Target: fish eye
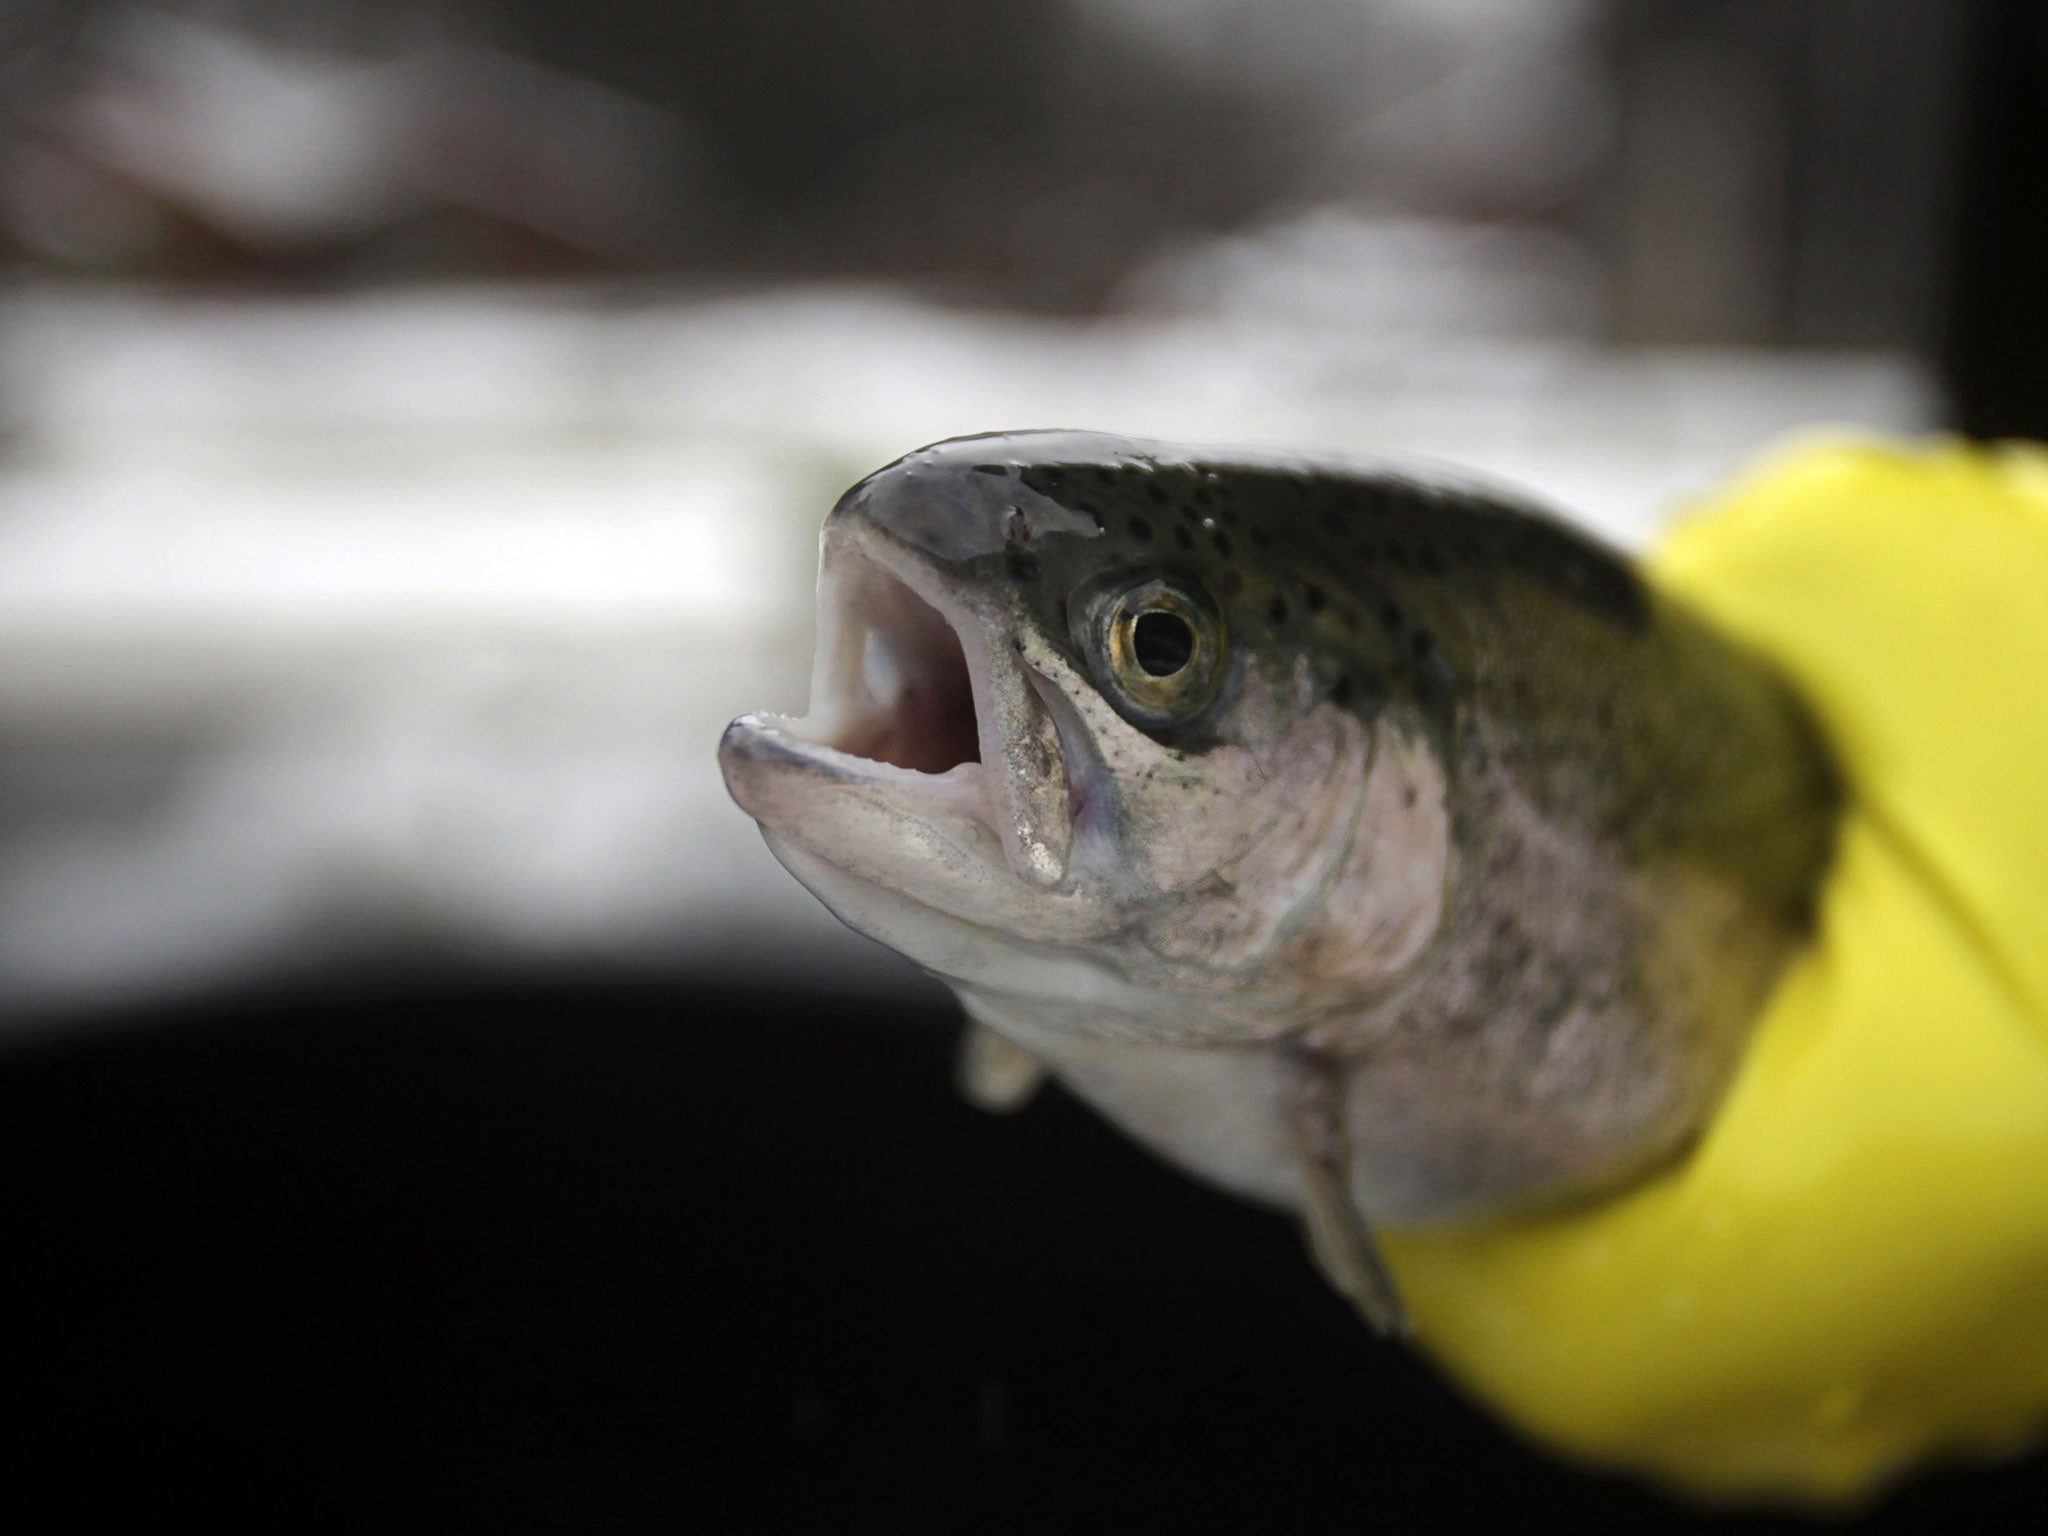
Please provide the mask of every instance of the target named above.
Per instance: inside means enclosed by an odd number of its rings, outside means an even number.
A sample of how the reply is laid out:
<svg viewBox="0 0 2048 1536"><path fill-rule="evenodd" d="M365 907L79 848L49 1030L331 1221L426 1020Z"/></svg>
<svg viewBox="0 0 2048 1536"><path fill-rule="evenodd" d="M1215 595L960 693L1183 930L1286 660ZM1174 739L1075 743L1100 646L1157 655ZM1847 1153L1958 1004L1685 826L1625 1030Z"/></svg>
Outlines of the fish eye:
<svg viewBox="0 0 2048 1536"><path fill-rule="evenodd" d="M1192 660L1199 641L1191 625L1178 613L1162 608L1139 612L1132 625L1132 650L1139 667L1150 677L1171 678L1186 668Z"/></svg>
<svg viewBox="0 0 2048 1536"><path fill-rule="evenodd" d="M1224 646L1223 628L1210 603L1192 587L1165 579L1153 579L1124 590L1103 606L1093 649L1105 690L1124 715L1142 727L1161 727L1185 722L1209 703L1221 674Z"/></svg>

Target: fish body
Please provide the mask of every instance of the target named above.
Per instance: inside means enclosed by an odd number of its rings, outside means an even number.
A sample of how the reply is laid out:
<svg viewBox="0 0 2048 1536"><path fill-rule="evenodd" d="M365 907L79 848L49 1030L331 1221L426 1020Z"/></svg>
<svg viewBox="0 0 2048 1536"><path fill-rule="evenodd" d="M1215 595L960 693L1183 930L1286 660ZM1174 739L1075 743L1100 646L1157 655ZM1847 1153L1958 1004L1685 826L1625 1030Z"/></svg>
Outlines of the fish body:
<svg viewBox="0 0 2048 1536"><path fill-rule="evenodd" d="M1840 809L1836 774L1803 708L1770 666L1643 582L1620 554L1512 495L1437 473L1194 449L1063 431L955 439L906 456L847 491L822 534L818 641L809 713L735 720L720 748L727 783L785 865L844 920L949 982L982 1031L976 1078L993 1098L1020 1090L1036 1061L1136 1137L1202 1178L1301 1213L1325 1271L1383 1326L1400 1317L1370 1238L1375 1224L1440 1225L1584 1196L1641 1177L1685 1148L1715 1109L1767 991L1806 933Z"/></svg>

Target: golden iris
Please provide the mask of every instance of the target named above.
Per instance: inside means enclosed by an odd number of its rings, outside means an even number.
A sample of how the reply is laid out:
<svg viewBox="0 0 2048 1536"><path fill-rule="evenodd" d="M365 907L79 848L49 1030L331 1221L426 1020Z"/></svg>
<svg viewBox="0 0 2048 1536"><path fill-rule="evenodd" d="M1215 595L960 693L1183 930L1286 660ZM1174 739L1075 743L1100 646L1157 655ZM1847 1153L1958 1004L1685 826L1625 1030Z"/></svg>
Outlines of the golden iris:
<svg viewBox="0 0 2048 1536"><path fill-rule="evenodd" d="M1221 673L1224 647L1222 628L1206 602L1184 586L1156 578L1129 589L1107 606L1100 647L1106 670L1125 710L1138 724L1175 724L1192 716L1209 702Z"/></svg>

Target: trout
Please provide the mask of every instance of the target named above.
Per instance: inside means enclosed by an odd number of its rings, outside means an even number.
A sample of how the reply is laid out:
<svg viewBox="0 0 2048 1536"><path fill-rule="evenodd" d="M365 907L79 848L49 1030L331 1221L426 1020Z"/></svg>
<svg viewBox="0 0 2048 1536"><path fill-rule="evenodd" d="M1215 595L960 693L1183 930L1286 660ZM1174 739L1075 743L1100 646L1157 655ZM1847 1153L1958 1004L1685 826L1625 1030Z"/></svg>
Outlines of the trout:
<svg viewBox="0 0 2048 1536"><path fill-rule="evenodd" d="M970 1019L962 1072L969 1095L990 1108L1019 1104L1047 1072L1138 1140L1201 1179L1298 1213L1319 1267L1380 1330L1405 1326L1373 1229L1451 1223L1594 1197L1643 1178L1683 1153L1715 1111L1771 984L1808 932L1840 809L1838 778L1808 712L1770 666L1646 583L1622 555L1519 496L1438 470L1195 450L1086 432L1029 432L953 439L909 454L848 490L822 532L817 639L808 713L741 716L719 747L725 782L783 864L839 917L950 984Z"/></svg>

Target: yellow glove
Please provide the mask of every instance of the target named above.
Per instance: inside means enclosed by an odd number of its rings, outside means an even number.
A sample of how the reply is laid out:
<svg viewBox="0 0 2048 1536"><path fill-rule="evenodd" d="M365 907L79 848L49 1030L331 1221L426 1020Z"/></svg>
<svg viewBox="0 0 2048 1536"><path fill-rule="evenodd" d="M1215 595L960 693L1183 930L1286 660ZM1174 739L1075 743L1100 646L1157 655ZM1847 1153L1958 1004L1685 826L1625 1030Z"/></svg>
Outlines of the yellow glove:
<svg viewBox="0 0 2048 1536"><path fill-rule="evenodd" d="M1858 1496L1922 1458L1991 1455L2020 1448L2048 1421L2048 451L1831 446L1786 454L1699 511L1651 561L1651 576L1775 660L1816 709L1845 769L1850 803L1813 944L1778 987L1727 1102L1689 1158L1648 1184L1596 1206L1476 1231L1388 1234L1385 1245L1425 1347L1478 1396L1553 1448L1715 1496L1833 1503Z"/></svg>

